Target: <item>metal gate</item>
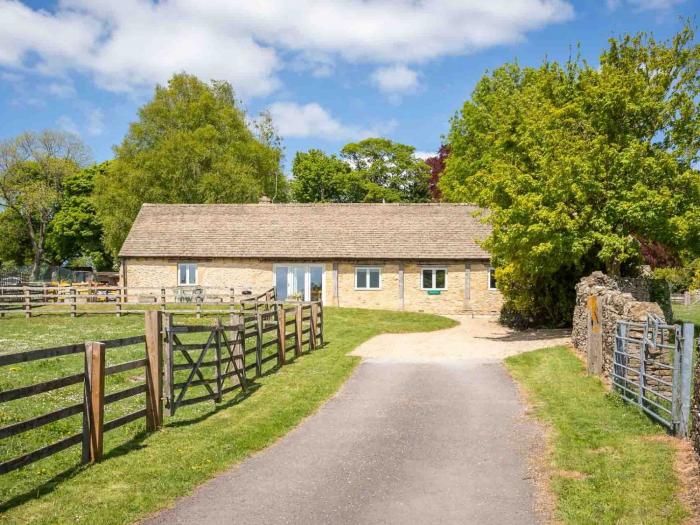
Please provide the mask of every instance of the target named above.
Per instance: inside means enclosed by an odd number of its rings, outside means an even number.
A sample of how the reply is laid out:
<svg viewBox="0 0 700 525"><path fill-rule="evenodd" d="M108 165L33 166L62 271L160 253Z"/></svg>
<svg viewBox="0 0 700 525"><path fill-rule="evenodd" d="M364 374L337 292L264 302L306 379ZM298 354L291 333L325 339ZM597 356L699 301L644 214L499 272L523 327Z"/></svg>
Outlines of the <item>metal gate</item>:
<svg viewBox="0 0 700 525"><path fill-rule="evenodd" d="M693 338L694 328L692 324L672 325L664 323L659 317L649 314L644 322L617 321L613 355L613 386L625 400L638 406L649 416L677 435L686 436L688 432L692 370Z"/></svg>
<svg viewBox="0 0 700 525"><path fill-rule="evenodd" d="M165 353L165 398L171 417L182 406L209 400L220 402L224 394L238 388L246 388L243 347L243 326L223 326L219 320L214 327L184 326L173 326L171 321L165 328L167 347ZM184 342L179 338L183 334L204 334L208 334L205 342ZM189 390L201 386L207 393L186 398ZM178 380L177 371L186 371L185 381ZM225 387L225 381L230 378L231 386ZM232 332L231 340L227 335L227 331Z"/></svg>

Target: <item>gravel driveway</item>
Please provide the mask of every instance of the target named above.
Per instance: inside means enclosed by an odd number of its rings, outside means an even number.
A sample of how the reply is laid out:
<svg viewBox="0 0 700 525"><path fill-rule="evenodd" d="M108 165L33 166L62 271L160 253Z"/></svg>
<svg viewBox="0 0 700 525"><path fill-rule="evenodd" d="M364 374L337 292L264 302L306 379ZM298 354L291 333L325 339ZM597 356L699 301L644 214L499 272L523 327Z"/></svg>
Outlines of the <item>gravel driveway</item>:
<svg viewBox="0 0 700 525"><path fill-rule="evenodd" d="M381 335L367 342L354 351L365 359L348 381L328 403L279 442L197 489L193 495L179 500L174 507L157 515L147 523L183 523L220 524L237 522L275 524L358 523L423 523L528 524L542 521L535 509L535 490L526 460L538 431L526 418L515 386L500 362L504 356L526 350L567 342L564 332L511 333L490 320L462 318L457 328L426 334Z"/></svg>

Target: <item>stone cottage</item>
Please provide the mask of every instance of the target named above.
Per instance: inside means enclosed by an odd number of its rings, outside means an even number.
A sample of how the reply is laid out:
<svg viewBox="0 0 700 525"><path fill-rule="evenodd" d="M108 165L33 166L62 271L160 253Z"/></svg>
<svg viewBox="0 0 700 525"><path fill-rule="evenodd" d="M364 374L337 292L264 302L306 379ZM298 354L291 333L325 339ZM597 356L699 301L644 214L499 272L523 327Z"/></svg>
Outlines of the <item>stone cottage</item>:
<svg viewBox="0 0 700 525"><path fill-rule="evenodd" d="M291 297L322 301L333 306L373 308L449 313L492 314L499 310L502 302L488 254L479 244L491 231L478 217L479 208L461 204L261 204L143 205L121 249L121 285L130 288L216 287L256 293L274 287L279 299Z"/></svg>

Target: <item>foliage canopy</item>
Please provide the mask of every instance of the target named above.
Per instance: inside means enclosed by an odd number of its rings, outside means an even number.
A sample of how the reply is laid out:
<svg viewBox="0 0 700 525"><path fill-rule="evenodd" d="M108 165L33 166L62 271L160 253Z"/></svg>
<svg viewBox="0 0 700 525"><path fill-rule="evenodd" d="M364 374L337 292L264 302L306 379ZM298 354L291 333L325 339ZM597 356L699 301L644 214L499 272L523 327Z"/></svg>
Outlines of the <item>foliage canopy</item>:
<svg viewBox="0 0 700 525"><path fill-rule="evenodd" d="M95 182L95 202L104 227L106 245L114 256L118 251L143 202L162 203L219 203L256 202L263 193L278 200L285 200L286 186L280 167L282 150L268 115L263 115L255 127L250 126L230 84L222 81L202 82L194 76L182 73L173 76L166 86L156 86L154 98L139 110L139 119L131 125L121 145L115 147L115 158L106 173L98 175Z"/></svg>
<svg viewBox="0 0 700 525"><path fill-rule="evenodd" d="M612 39L600 58L600 68L577 59L562 65L548 61L535 69L508 63L482 78L468 101L452 120L449 138L451 153L439 185L446 200L473 202L490 210L487 220L493 225L493 233L486 244L498 266L499 285L506 296L506 310L525 322L568 323L571 315L574 283L582 274L601 268L614 275L632 273L640 261L640 238L661 243L685 259L700 253L700 177L696 168L700 143L700 51L691 28L687 26L669 42L657 42L652 36L641 34Z"/></svg>
<svg viewBox="0 0 700 525"><path fill-rule="evenodd" d="M318 149L297 153L294 159L292 189L294 199L300 202L424 202L430 200L429 185L430 167L422 160L415 157L415 148L383 138L369 138L343 147L339 158L334 155L327 155Z"/></svg>

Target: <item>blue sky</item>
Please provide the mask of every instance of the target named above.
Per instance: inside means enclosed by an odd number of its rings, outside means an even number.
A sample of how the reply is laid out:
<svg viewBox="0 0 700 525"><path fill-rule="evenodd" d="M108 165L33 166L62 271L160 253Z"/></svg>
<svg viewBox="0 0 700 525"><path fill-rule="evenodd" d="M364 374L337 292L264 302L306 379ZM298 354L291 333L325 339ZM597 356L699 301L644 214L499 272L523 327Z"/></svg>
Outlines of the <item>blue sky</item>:
<svg viewBox="0 0 700 525"><path fill-rule="evenodd" d="M490 0L486 2L463 0L333 0L270 0L263 2L212 0L141 1L69 0L54 2L0 0L0 139L7 139L25 130L62 129L79 134L91 148L96 161L112 158L112 145L119 143L140 106L148 100L156 83L164 83L173 72L186 71L207 79L226 79L232 83L251 116L269 108L284 140L288 165L295 152L313 147L335 152L346 143L369 136L382 136L411 145L424 154L436 151L453 115L459 109L483 73L515 58L523 65L536 65L546 57L564 61L578 43L583 57L595 63L608 38L628 32L648 31L660 40L677 32L685 19L699 13L699 0L598 0L586 2L559 0Z"/></svg>

